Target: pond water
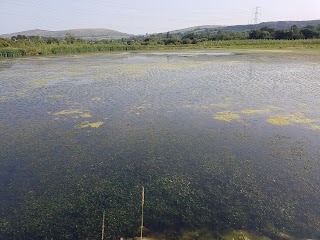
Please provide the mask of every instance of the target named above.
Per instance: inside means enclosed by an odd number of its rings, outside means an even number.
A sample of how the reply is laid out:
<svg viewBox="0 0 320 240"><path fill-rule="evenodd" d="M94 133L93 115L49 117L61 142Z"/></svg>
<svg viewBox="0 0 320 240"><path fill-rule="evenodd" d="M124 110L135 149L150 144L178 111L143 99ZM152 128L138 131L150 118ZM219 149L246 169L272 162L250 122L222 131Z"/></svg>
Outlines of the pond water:
<svg viewBox="0 0 320 240"><path fill-rule="evenodd" d="M106 235L110 238L118 236L133 237L139 228L140 214L141 186L145 186L145 227L152 233L159 232L180 233L184 229L206 229L223 234L231 230L244 230L276 239L320 239L320 69L318 53L286 52L267 52L182 51L178 52L152 52L74 55L9 59L0 59L0 237L16 239L78 239L99 238L102 212L106 210L107 218Z"/></svg>

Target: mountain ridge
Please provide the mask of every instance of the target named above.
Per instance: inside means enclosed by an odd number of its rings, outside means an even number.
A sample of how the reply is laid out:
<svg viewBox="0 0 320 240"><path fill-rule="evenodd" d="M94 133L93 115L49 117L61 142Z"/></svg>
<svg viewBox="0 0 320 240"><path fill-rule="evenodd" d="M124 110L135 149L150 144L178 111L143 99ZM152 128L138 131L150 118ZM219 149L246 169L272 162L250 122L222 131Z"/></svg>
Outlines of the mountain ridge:
<svg viewBox="0 0 320 240"><path fill-rule="evenodd" d="M125 38L129 38L135 36L142 36L140 35L135 35L121 32L114 30L102 28L84 28L82 29L74 29L55 31L36 29L0 35L0 38L10 38L13 36L21 35L30 36L53 37L60 39L64 38L69 34L77 38L80 38L86 40L108 40ZM262 22L258 24L236 25L225 26L221 25L203 25L168 31L171 34L182 34L194 32L203 33L211 33L219 31L225 31L242 32L249 31L266 27L278 29L287 29L294 25L300 27L304 27L308 25L320 25L320 20L305 20L303 21L276 21ZM161 33L154 33L157 34L165 34L168 32L163 32Z"/></svg>
<svg viewBox="0 0 320 240"><path fill-rule="evenodd" d="M61 39L65 38L68 34L69 34L77 38L88 40L116 39L127 38L131 36L133 36L132 35L109 29L99 28L84 28L82 29L70 29L66 30L54 31L38 29L29 30L18 32L0 35L1 38L10 38L13 36L21 35L30 36L53 37Z"/></svg>
<svg viewBox="0 0 320 240"><path fill-rule="evenodd" d="M292 21L276 21L262 22L258 24L235 25L226 26L218 25L203 25L192 27L177 30L169 31L169 33L176 34L182 34L194 32L202 33L203 32L207 32L211 33L217 31L227 31L242 32L254 30L266 27L278 29L287 29L295 25L298 27L305 27L308 25L320 25L320 19L318 20L314 20ZM160 33L163 34L165 33Z"/></svg>

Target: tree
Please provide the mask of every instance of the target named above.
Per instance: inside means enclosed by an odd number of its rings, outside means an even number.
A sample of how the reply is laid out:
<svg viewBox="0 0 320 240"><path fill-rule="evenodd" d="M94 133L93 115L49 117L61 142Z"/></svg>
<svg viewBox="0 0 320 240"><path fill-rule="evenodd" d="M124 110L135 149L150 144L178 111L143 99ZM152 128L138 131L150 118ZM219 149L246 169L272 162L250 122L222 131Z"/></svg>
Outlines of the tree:
<svg viewBox="0 0 320 240"><path fill-rule="evenodd" d="M48 44L59 43L59 40L57 38L51 37L47 37L45 40L46 43Z"/></svg>
<svg viewBox="0 0 320 240"><path fill-rule="evenodd" d="M76 38L69 33L67 33L65 39L64 39L67 43L68 44L74 44L76 39Z"/></svg>
<svg viewBox="0 0 320 240"><path fill-rule="evenodd" d="M305 38L307 39L319 37L319 32L316 32L316 31L309 28L305 28L301 30L301 32L304 37Z"/></svg>
<svg viewBox="0 0 320 240"><path fill-rule="evenodd" d="M176 45L181 44L181 39L176 37L172 37L168 39L165 39L164 43L166 44L164 45Z"/></svg>
<svg viewBox="0 0 320 240"><path fill-rule="evenodd" d="M293 34L293 39L299 39L303 38L303 36L298 26L297 28L297 25L293 25L291 28L291 30Z"/></svg>
<svg viewBox="0 0 320 240"><path fill-rule="evenodd" d="M276 30L275 33L275 39L280 40L289 40L293 39L293 34L291 30Z"/></svg>

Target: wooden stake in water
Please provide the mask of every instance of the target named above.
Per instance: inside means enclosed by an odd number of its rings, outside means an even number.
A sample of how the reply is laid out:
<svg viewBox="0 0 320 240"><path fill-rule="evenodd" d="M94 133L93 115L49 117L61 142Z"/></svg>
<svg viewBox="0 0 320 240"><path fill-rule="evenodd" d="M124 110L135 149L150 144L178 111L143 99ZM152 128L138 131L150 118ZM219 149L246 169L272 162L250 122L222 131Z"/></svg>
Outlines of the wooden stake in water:
<svg viewBox="0 0 320 240"><path fill-rule="evenodd" d="M142 202L141 209L141 223L140 236L140 240L142 240L143 234L144 217L144 187L142 187L142 200L141 204Z"/></svg>
<svg viewBox="0 0 320 240"><path fill-rule="evenodd" d="M105 211L103 212L102 227L102 232L101 239L104 240L104 238L105 232L104 234L105 230Z"/></svg>

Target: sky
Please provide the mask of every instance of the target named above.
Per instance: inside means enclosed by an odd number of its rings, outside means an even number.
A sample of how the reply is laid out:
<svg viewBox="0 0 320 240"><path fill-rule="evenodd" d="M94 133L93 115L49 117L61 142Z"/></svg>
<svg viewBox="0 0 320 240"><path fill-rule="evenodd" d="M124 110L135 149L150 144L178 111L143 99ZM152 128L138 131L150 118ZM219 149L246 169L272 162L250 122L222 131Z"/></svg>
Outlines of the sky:
<svg viewBox="0 0 320 240"><path fill-rule="evenodd" d="M131 34L147 34L163 32L195 26L206 25L234 25L249 24L253 23L255 8L259 5L259 22L272 21L307 20L320 19L320 0L231 0L161 0L159 1L149 0L41 0L0 0L0 15L1 19L0 28L0 34L11 33L34 29L53 30L51 31L84 28L103 28L115 30Z"/></svg>

